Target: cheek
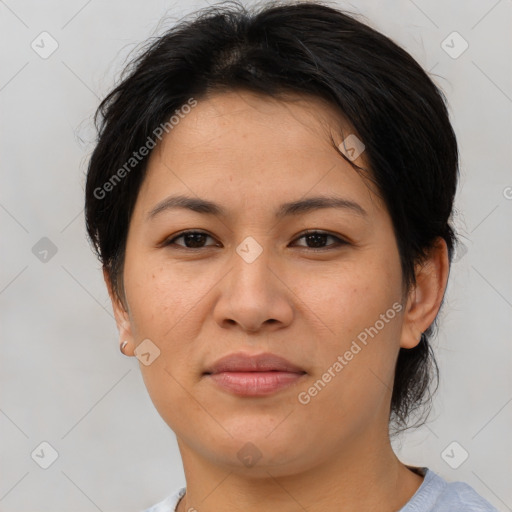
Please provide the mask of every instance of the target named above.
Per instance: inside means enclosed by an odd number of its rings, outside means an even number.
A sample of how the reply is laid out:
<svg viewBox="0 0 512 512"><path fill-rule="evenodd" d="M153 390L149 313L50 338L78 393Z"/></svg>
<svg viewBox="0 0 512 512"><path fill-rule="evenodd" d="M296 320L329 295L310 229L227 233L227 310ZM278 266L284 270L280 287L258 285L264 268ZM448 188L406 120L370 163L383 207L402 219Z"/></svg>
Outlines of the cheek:
<svg viewBox="0 0 512 512"><path fill-rule="evenodd" d="M189 276L187 272L182 272L179 266L162 264L152 264L148 258L145 262L141 257L140 263L127 266L125 271L126 281L125 287L132 315L132 326L136 333L136 338L145 337L157 340L173 339L173 331L178 331L186 326L193 327L198 323L189 320L194 317L194 309L205 296L215 281L212 276L201 278Z"/></svg>
<svg viewBox="0 0 512 512"><path fill-rule="evenodd" d="M344 436L363 428L383 417L390 400L394 376L394 370L399 348L399 336L401 328L401 304L397 299L399 289L394 281L376 283L355 276L351 288L347 280L337 286L331 286L329 293L324 292L322 302L330 306L322 311L331 331L316 340L315 363L313 368L314 376L308 386L302 389L302 399L310 402L306 407L313 417L321 418L332 429L332 433Z"/></svg>
<svg viewBox="0 0 512 512"><path fill-rule="evenodd" d="M325 326L329 327L328 333L345 341L358 335L361 331L375 323L395 302L400 301L401 295L401 269L390 260L383 262L376 259L372 261L365 261L362 257L359 262L349 265L341 265L324 274L318 274L302 282L301 287L304 292L299 293L312 312L322 319Z"/></svg>
<svg viewBox="0 0 512 512"><path fill-rule="evenodd" d="M150 397L156 408L168 423L176 420L170 412L179 404L184 408L193 409L194 405L190 399L190 393L183 387L184 383L199 371L197 360L197 349L193 342L200 336L201 322L196 318L200 311L199 305L216 281L211 275L209 280L189 276L176 265L154 264L149 259L129 263L125 267L125 287L131 314L131 326L136 346L144 339L150 339L158 348L161 354L149 365L138 364Z"/></svg>
<svg viewBox="0 0 512 512"><path fill-rule="evenodd" d="M308 294L305 300L310 308L329 328L317 342L317 357L314 368L316 377L329 382L318 403L320 410L328 402L342 405L346 413L361 414L358 408L365 404L374 412L381 405L393 383L394 368L399 346L402 319L401 310L401 270L397 255L391 254L380 256L375 253L361 258L351 266L332 271L331 275L317 276L308 283ZM333 409L332 415L345 414Z"/></svg>

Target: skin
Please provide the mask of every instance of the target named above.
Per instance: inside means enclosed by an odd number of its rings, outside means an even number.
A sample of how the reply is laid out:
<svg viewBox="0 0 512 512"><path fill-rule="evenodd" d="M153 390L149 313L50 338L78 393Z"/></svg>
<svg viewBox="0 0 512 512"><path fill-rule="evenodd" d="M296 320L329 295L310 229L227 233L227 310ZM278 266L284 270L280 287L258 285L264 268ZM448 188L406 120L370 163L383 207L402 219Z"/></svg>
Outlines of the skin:
<svg viewBox="0 0 512 512"><path fill-rule="evenodd" d="M247 92L235 91L203 98L169 133L150 156L147 175L140 190L129 228L123 276L125 295L120 301L105 274L121 339L129 341L124 352L133 356L135 347L148 337L161 353L150 365L139 364L151 399L165 422L176 433L187 482L187 492L178 509L205 512L224 510L264 511L395 511L405 505L424 480L400 462L392 450L387 429L395 363L400 347L412 348L435 319L444 294L449 268L446 244L440 240L416 272L417 286L404 291L397 243L386 207L364 179L329 145L330 132L338 143L343 140L339 127L348 135L351 128L320 99L292 97L279 101ZM304 369L308 373L292 386L266 397L239 397L218 388L203 373L206 367L224 355L240 351L252 354L272 351ZM308 390L349 347L358 334L374 324L396 302L403 307L306 406L297 401L299 392ZM275 212L282 203L320 195L335 195L357 203L367 212L364 216L350 209L325 208L276 219ZM227 209L224 217L180 209L164 210L148 221L148 213L165 197L178 194L210 200ZM249 235L262 247L262 253L250 264L237 254L236 247ZM162 242L180 235L185 230L199 230L208 233L197 249L187 249L184 237L165 247ZM253 467L243 465L236 453L250 441L261 457ZM302 234L307 229L325 232L348 242L337 246L335 238L324 237L320 251ZM355 163L365 166L364 151Z"/></svg>

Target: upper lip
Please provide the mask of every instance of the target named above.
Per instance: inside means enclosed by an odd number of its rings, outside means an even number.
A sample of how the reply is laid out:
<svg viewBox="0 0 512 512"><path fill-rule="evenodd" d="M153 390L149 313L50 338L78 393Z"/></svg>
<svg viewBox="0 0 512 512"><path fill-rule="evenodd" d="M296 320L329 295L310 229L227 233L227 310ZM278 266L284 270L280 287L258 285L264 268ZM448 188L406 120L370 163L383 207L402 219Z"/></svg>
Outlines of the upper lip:
<svg viewBox="0 0 512 512"><path fill-rule="evenodd" d="M252 355L244 353L233 353L219 359L205 370L205 374L212 374L224 372L249 372L278 371L300 373L306 373L303 369L293 364L284 358L275 354L267 353Z"/></svg>

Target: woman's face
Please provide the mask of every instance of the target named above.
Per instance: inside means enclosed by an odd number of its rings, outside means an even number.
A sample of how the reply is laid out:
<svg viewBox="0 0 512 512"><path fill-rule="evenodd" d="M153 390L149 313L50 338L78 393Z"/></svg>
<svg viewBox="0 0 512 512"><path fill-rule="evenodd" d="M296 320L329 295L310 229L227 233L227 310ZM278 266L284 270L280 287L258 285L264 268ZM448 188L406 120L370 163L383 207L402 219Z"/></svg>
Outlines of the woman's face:
<svg viewBox="0 0 512 512"><path fill-rule="evenodd" d="M408 343L402 305L402 273L392 222L383 204L353 168L329 144L329 130L337 121L330 108L318 100L304 99L286 103L244 92L229 92L199 101L164 138L150 156L147 174L139 193L128 233L124 271L124 285L127 309L120 327L123 336L136 346L145 340L140 366L150 396L159 413L179 438L180 448L216 465L252 472L272 468L272 474L289 474L327 462L338 453L347 453L387 434L389 409L396 357L400 346ZM288 360L303 373L281 374L288 385L259 394L223 387L205 371L220 358L235 353L254 355L271 352ZM176 195L215 203L223 213L208 213L184 207L165 207L165 201ZM340 199L338 207L320 207L314 204L285 209L291 203L326 197ZM205 233L201 235L176 237L189 230ZM354 162L364 166L364 151ZM344 139L331 130L338 144ZM304 236L306 229L320 233Z"/></svg>

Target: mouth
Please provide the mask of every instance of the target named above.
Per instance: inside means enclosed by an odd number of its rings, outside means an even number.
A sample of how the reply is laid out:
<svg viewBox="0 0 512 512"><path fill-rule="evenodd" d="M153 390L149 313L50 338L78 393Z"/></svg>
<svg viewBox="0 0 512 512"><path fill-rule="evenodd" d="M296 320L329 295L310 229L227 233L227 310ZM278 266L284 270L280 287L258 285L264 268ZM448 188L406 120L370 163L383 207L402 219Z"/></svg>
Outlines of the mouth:
<svg viewBox="0 0 512 512"><path fill-rule="evenodd" d="M303 377L306 373L299 373L274 371L268 372L222 372L214 374L206 374L206 376L222 389L240 396L266 396L288 387Z"/></svg>
<svg viewBox="0 0 512 512"><path fill-rule="evenodd" d="M303 378L308 372L279 356L267 353L252 356L242 353L229 355L219 360L206 370L203 375L220 388L230 393L240 396L268 396L286 388Z"/></svg>

